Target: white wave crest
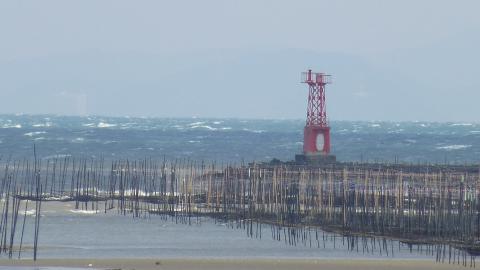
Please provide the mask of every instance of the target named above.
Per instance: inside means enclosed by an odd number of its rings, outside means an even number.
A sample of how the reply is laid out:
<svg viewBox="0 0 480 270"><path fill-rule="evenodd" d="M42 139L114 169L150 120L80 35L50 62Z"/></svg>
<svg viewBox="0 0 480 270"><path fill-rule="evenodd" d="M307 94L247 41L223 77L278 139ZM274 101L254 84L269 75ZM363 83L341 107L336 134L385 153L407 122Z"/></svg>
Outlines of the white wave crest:
<svg viewBox="0 0 480 270"><path fill-rule="evenodd" d="M32 209L30 210L24 211L24 210L18 213L20 214L18 215L22 214L28 216L34 216L36 214L36 210Z"/></svg>
<svg viewBox="0 0 480 270"><path fill-rule="evenodd" d="M266 131L262 130L253 130L245 128L241 129L244 131L255 133L263 133Z"/></svg>
<svg viewBox="0 0 480 270"><path fill-rule="evenodd" d="M473 126L473 124L471 123L453 123L455 124L451 124L451 126Z"/></svg>
<svg viewBox="0 0 480 270"><path fill-rule="evenodd" d="M205 122L201 121L199 122L194 122L187 125L191 126L197 126L205 124Z"/></svg>
<svg viewBox="0 0 480 270"><path fill-rule="evenodd" d="M43 131L39 131L35 132L29 132L24 134L24 136L28 136L31 137L35 135L45 134L47 132Z"/></svg>
<svg viewBox="0 0 480 270"><path fill-rule="evenodd" d="M218 129L216 128L214 128L210 126L206 125L195 125L197 126L193 126L189 127L192 129L196 129L201 128L210 130L214 131Z"/></svg>
<svg viewBox="0 0 480 270"><path fill-rule="evenodd" d="M178 130L183 130L186 129L182 126L178 125L173 125L172 128L174 128Z"/></svg>
<svg viewBox="0 0 480 270"><path fill-rule="evenodd" d="M77 143L81 143L85 141L85 139L81 137L77 137L79 138L74 138L76 139L72 140L72 142Z"/></svg>
<svg viewBox="0 0 480 270"><path fill-rule="evenodd" d="M5 124L1 127L6 129L9 128L20 128L18 129L22 128L22 125L21 124Z"/></svg>
<svg viewBox="0 0 480 270"><path fill-rule="evenodd" d="M111 124L103 122L99 122L101 123L98 123L97 127L100 128L106 128L118 126L115 124Z"/></svg>
<svg viewBox="0 0 480 270"><path fill-rule="evenodd" d="M444 150L448 151L457 150L465 149L473 146L471 145L449 145L445 146L440 146L435 148L439 150Z"/></svg>
<svg viewBox="0 0 480 270"><path fill-rule="evenodd" d="M32 127L51 127L52 125L52 123L48 122L44 123L33 124Z"/></svg>
<svg viewBox="0 0 480 270"><path fill-rule="evenodd" d="M63 195L61 196L52 196L44 197L44 200L51 201L60 201L70 199L70 196Z"/></svg>
<svg viewBox="0 0 480 270"><path fill-rule="evenodd" d="M76 209L73 209L69 210L69 211L75 214L83 214L88 215L95 214L99 211L93 210L82 210Z"/></svg>

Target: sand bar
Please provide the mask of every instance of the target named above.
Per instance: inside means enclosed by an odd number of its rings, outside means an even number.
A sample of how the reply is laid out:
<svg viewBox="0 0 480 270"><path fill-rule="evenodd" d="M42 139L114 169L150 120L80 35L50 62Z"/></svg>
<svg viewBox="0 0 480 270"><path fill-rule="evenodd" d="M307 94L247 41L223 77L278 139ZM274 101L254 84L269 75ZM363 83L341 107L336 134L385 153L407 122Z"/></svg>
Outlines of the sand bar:
<svg viewBox="0 0 480 270"><path fill-rule="evenodd" d="M51 267L82 267L94 269L153 270L174 270L187 269L210 270L222 269L233 270L252 270L256 269L261 270L307 270L311 269L334 270L375 270L386 269L390 270L411 269L433 269L437 270L446 269L467 269L461 265L444 263L436 263L430 260L401 260L397 259L387 260L371 260L367 259L363 260L359 259L351 260L329 259L219 259L118 259L40 259L35 263L31 260L14 260L0 259L0 266L28 266Z"/></svg>

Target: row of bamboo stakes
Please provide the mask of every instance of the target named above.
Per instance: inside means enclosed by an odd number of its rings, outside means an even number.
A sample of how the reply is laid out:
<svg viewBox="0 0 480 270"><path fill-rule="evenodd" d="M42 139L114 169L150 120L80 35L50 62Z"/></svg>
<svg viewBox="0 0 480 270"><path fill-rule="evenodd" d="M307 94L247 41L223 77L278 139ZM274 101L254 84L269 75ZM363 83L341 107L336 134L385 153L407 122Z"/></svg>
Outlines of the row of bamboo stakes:
<svg viewBox="0 0 480 270"><path fill-rule="evenodd" d="M328 238L336 242L334 235L340 237L342 244L352 250L368 252L378 246L381 252L393 254L393 239L412 249L420 247L435 256L437 261L475 266L475 257L480 251L480 172L437 170L426 168L424 172L386 169L381 166L375 169L370 166L311 168L285 165L269 166L258 164L229 165L185 160L122 160L110 161L90 159L59 158L48 160L38 159L33 160L3 160L0 172L0 253L5 254L10 258L21 255L28 206L34 207L34 260L37 256L42 201L74 201L76 209L94 210L100 213L113 212L138 218L159 215L174 222L191 224L204 216L245 230L250 237L262 238L262 226L270 226L273 239L282 240L291 245L301 244L320 247Z"/></svg>

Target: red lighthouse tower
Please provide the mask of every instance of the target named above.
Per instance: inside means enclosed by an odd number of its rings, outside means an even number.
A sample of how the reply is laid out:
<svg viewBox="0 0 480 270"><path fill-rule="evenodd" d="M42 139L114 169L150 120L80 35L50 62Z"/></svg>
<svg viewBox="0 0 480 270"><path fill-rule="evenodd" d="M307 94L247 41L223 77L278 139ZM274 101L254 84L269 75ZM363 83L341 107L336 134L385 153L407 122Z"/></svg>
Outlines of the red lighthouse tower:
<svg viewBox="0 0 480 270"><path fill-rule="evenodd" d="M297 155L296 158L297 162L306 163L328 163L335 162L335 156L330 155L330 127L329 127L326 113L325 96L325 85L331 83L331 76L323 73L314 73L310 70L302 73L302 83L306 83L309 88L306 124L304 130L304 134L303 155Z"/></svg>

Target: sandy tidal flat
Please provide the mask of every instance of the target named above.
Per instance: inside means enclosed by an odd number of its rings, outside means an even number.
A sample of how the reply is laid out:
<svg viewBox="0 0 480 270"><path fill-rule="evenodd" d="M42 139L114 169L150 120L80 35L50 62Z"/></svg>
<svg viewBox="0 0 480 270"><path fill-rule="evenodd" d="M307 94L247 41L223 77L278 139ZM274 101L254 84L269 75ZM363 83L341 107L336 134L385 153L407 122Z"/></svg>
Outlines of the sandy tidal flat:
<svg viewBox="0 0 480 270"><path fill-rule="evenodd" d="M318 260L306 259L201 259L94 259L43 259L39 260L35 263L31 260L12 260L0 259L0 265L5 267L14 266L58 267L75 267L89 269L155 270L174 270L187 269L210 270L222 269L233 270L252 270L256 269L261 270L305 270L309 269L336 270L374 270L386 269L390 270L411 269L433 269L437 270L446 269L467 269L460 265L444 263L438 263L428 260L344 260L322 259Z"/></svg>

